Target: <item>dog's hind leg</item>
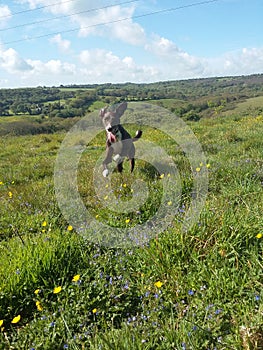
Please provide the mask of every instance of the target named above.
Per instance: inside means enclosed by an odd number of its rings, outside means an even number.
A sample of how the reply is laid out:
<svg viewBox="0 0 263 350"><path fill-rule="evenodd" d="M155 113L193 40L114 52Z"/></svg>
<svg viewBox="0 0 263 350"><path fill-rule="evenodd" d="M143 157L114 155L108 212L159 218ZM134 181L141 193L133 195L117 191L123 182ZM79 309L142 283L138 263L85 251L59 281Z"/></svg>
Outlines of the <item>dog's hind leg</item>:
<svg viewBox="0 0 263 350"><path fill-rule="evenodd" d="M130 172L132 173L134 169L135 163L135 148L132 142L131 149L129 151L128 158L130 161Z"/></svg>
<svg viewBox="0 0 263 350"><path fill-rule="evenodd" d="M133 172L135 164L135 160L136 159L132 158L130 160L130 168L131 174Z"/></svg>

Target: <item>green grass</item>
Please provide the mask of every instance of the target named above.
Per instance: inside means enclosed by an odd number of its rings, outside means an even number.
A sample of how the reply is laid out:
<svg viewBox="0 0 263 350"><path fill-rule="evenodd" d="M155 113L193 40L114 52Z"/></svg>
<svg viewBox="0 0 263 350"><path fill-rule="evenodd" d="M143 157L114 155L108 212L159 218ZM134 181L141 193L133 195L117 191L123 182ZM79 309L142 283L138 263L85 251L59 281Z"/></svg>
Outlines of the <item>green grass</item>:
<svg viewBox="0 0 263 350"><path fill-rule="evenodd" d="M242 102L237 103L231 111L231 113L238 115L254 116L258 116L258 114L261 114L262 116L263 96L258 96L256 97L251 97ZM227 112L223 112L224 115L230 114L228 110Z"/></svg>
<svg viewBox="0 0 263 350"><path fill-rule="evenodd" d="M248 98L246 101L238 103L234 109L233 112L236 113L250 113L254 110L258 108L261 108L262 110L263 102L263 96L256 96L258 97Z"/></svg>
<svg viewBox="0 0 263 350"><path fill-rule="evenodd" d="M25 136L6 136L1 139L0 172L1 223L0 228L0 349L179 349L263 349L262 239L259 234L263 234L262 197L263 175L262 168L263 122L261 117L223 116L189 123L206 153L209 176L208 194L198 222L187 232L182 231L181 223L191 197L192 178L188 162L175 144L160 133L145 127L143 137L159 144L171 154L179 169L183 188L180 209L174 216L173 225L145 245L132 248L106 248L90 242L70 227L59 210L54 191L53 179L54 165L64 134ZM85 203L99 220L120 227L146 221L154 213L160 204L158 199L162 196L162 179L144 161L138 161L134 175L130 175L126 163L123 175L114 174L111 186L115 195L120 195L121 200L131 199L132 182L136 179L143 179L150 189L147 201L140 209L140 213L109 213L96 199L91 179L93 167L104 148L104 134L100 134L87 148L80 159L78 178L79 193ZM53 293L55 287L62 287L58 294ZM16 323L11 322L19 314L21 319Z"/></svg>

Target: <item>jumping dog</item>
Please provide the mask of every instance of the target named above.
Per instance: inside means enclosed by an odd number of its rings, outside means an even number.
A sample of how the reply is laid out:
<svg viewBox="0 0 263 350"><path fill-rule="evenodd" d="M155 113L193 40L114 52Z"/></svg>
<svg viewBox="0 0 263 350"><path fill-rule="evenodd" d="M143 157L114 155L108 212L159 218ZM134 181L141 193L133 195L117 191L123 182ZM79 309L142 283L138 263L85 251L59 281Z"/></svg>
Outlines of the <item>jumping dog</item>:
<svg viewBox="0 0 263 350"><path fill-rule="evenodd" d="M127 108L127 102L123 102L114 109L106 107L100 110L100 117L102 118L102 122L105 128L107 136L106 145L106 156L103 162L103 176L106 177L110 174L107 166L113 160L117 162L117 170L121 173L123 169L123 162L126 157L130 160L130 167L131 173L134 169L135 163L135 148L133 143L139 139L142 135L142 131L138 130L134 138L128 133L120 123L120 118L123 114Z"/></svg>

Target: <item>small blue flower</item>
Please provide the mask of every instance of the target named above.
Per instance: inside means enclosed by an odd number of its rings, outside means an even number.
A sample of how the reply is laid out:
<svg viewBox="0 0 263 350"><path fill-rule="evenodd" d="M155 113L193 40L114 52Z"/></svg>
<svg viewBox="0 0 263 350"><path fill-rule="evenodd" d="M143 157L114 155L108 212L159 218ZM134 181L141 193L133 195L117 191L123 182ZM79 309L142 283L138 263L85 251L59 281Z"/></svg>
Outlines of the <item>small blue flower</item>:
<svg viewBox="0 0 263 350"><path fill-rule="evenodd" d="M127 281L123 288L127 290L128 288L129 290L129 283Z"/></svg>
<svg viewBox="0 0 263 350"><path fill-rule="evenodd" d="M192 294L193 296L195 292L193 290L189 290L188 293L188 294L192 296Z"/></svg>
<svg viewBox="0 0 263 350"><path fill-rule="evenodd" d="M215 312L216 315L220 314L222 311L221 309L217 309Z"/></svg>
<svg viewBox="0 0 263 350"><path fill-rule="evenodd" d="M206 311L208 311L212 306L213 308L214 304L210 304L206 307Z"/></svg>
<svg viewBox="0 0 263 350"><path fill-rule="evenodd" d="M64 344L63 348L66 349L68 349L68 345L66 344Z"/></svg>
<svg viewBox="0 0 263 350"><path fill-rule="evenodd" d="M260 296L258 295L256 295L255 298L256 301L259 301L260 300Z"/></svg>

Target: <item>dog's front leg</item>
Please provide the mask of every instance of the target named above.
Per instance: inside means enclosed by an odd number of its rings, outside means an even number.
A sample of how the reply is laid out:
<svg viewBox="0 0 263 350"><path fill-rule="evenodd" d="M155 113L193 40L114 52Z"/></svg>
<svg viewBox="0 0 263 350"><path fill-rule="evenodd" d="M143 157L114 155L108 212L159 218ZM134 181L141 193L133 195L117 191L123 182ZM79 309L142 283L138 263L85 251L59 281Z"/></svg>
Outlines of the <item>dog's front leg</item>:
<svg viewBox="0 0 263 350"><path fill-rule="evenodd" d="M108 164L112 162L113 150L113 148L112 147L108 147L106 151L106 157L103 162L103 176L106 177L109 175L109 171L107 167Z"/></svg>
<svg viewBox="0 0 263 350"><path fill-rule="evenodd" d="M130 168L131 174L133 172L135 164L135 160L136 159L132 158L130 160Z"/></svg>

